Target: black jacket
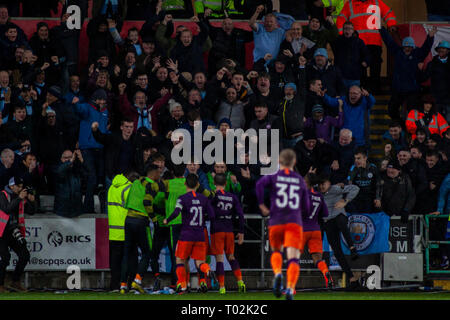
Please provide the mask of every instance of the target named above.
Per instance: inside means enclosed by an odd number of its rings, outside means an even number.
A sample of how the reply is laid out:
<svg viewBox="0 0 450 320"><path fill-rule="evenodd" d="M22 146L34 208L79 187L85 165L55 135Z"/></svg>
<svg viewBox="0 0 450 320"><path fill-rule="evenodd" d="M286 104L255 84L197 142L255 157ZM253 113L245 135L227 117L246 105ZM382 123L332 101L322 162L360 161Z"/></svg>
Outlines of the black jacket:
<svg viewBox="0 0 450 320"><path fill-rule="evenodd" d="M213 59L216 64L216 69L218 63L220 63L222 59L231 59L238 62L241 66L245 66L245 43L252 42L253 40L253 32L237 28L233 29L229 36L221 27L215 27L210 24L208 19L205 19L210 31L209 32L212 42L212 48L209 53L208 59Z"/></svg>
<svg viewBox="0 0 450 320"><path fill-rule="evenodd" d="M332 44L333 51L335 56L335 65L338 66L342 73L343 78L350 80L359 80L361 77L363 66L362 68L361 62L366 62L368 66L370 63L370 53L363 40L360 39L356 33L351 37L347 38L343 35L339 36Z"/></svg>
<svg viewBox="0 0 450 320"><path fill-rule="evenodd" d="M402 168L403 172L405 172L409 177L411 181L413 187L416 193L418 198L427 190L428 184L426 172L426 168L423 163L411 158Z"/></svg>
<svg viewBox="0 0 450 320"><path fill-rule="evenodd" d="M281 136L286 139L290 139L292 135L303 131L304 125L303 121L305 109L305 98L297 94L292 100L283 99L280 103L276 114L280 117L281 121Z"/></svg>
<svg viewBox="0 0 450 320"><path fill-rule="evenodd" d="M193 75L195 72L200 71L205 72L206 70L203 58L203 46L208 37L208 29L207 25L203 22L197 23L201 30L199 34L193 37L191 44L187 47L182 44L181 40L178 39L175 47L171 50L170 57L173 61L178 61L178 66L179 72L188 72Z"/></svg>
<svg viewBox="0 0 450 320"><path fill-rule="evenodd" d="M60 163L57 169L55 180L55 191L54 212L58 215L68 217L74 217L82 214L82 202L81 181L81 177L86 171L86 167L76 159L72 165L70 162Z"/></svg>
<svg viewBox="0 0 450 320"><path fill-rule="evenodd" d="M281 147L281 138L282 138L280 129L281 129L282 124L280 118L276 116L269 113L268 113L266 117L262 120L255 119L251 121L250 126L250 128L255 129L259 139L257 143L261 143L259 132L260 129L266 129L267 131L267 142L268 150L267 150L270 156L271 149L270 151L271 141L271 130L274 129L278 130L279 134L279 137L278 142Z"/></svg>
<svg viewBox="0 0 450 320"><path fill-rule="evenodd" d="M38 126L38 137L39 141L37 153L40 161L45 165L55 165L59 163L62 154L66 149L70 149L71 146L69 145L64 132L63 128L63 124L58 122L53 126L48 125L47 119L41 116Z"/></svg>
<svg viewBox="0 0 450 320"><path fill-rule="evenodd" d="M125 173L123 172L119 172L119 165L122 142L124 141L121 132L115 132L111 134L105 134L98 130L93 132L93 136L97 141L105 146L105 172L106 176L112 179L114 176L120 173ZM139 137L137 134L133 133L130 138L130 140L132 147L133 153L130 157L129 170L134 166L141 139L146 139L149 141L153 138L150 136L143 138Z"/></svg>
<svg viewBox="0 0 450 320"><path fill-rule="evenodd" d="M315 79L320 79L322 82L323 89L327 89L327 94L332 97L340 96L344 96L346 91L345 86L342 80L343 76L339 67L335 66L329 62L323 69L319 69L314 63L307 65L306 70L306 81L308 84L310 80Z"/></svg>
<svg viewBox="0 0 450 320"><path fill-rule="evenodd" d="M254 90L254 94L250 96L249 103L244 110L246 121L247 122L246 126L249 126L252 120L256 119L255 118L254 106L259 102L267 104L268 108L270 114L277 114L277 110L279 105L280 100L277 94L272 90L270 90L268 96L262 95L258 89Z"/></svg>
<svg viewBox="0 0 450 320"><path fill-rule="evenodd" d="M450 56L447 57L447 62L443 63L439 58L439 56L435 56L428 64L426 68L425 75L425 79L431 78L431 84L430 89L435 99L437 104L450 104ZM440 112L443 110L439 110Z"/></svg>
<svg viewBox="0 0 450 320"><path fill-rule="evenodd" d="M381 199L382 207L383 211L390 216L396 215L399 216L409 214L412 210L415 204L416 199L414 189L409 178L407 174L401 173L398 177L393 179L388 177L387 175L383 175L381 182L382 188L382 195Z"/></svg>
<svg viewBox="0 0 450 320"><path fill-rule="evenodd" d="M297 158L297 168L299 172L302 176L306 175L311 167L317 169L316 174L320 174L325 167L331 165L332 154L330 145L326 143L321 144L318 140L313 150L307 149L303 140L297 143L294 148Z"/></svg>
<svg viewBox="0 0 450 320"><path fill-rule="evenodd" d="M333 153L332 161L337 160L339 164L339 169L335 171L336 170L331 170L330 180L332 184L343 183L347 180L348 174L349 171L354 162L354 154L356 147L355 141L352 141L350 144L343 146L338 143L340 142L334 142L331 144Z"/></svg>

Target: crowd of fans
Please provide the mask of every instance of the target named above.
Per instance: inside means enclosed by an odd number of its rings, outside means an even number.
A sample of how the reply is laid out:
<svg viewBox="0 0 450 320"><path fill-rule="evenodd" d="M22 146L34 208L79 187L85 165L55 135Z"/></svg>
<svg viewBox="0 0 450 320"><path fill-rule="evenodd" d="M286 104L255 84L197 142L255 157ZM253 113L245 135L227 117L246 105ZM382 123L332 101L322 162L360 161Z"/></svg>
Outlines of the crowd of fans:
<svg viewBox="0 0 450 320"><path fill-rule="evenodd" d="M44 22L39 22L33 35L28 38L20 28L10 21L7 6L0 5L0 186L7 186L11 177L20 176L26 186L34 189L37 195L55 194L54 213L68 217L94 212L94 195L99 195L105 212L103 195L116 175L133 171L144 176L146 164L153 163L160 167L163 179L172 177L171 149L182 140L172 139L172 133L181 127L192 133L199 120L202 131L217 128L225 138L227 129L278 129L280 133L280 148L293 148L297 154L297 169L300 174L328 175L332 185L356 184L361 190L346 208L347 212L371 213L383 211L390 215L399 215L405 223L410 214L444 213L445 209L439 202L439 190L449 172L450 144L450 63L448 59L450 44L443 40L436 49L437 54L425 68L422 63L431 50L436 29L431 29L423 46L417 47L412 38L405 38L400 45L393 38L398 37L395 27L378 31L395 60L389 114L393 121L384 135L385 157L378 163L369 163L370 141L370 112L381 87L365 74L376 58L371 48L359 36L354 24L348 20L337 28L336 15L318 5L308 12L295 7L272 12L272 4L261 4L245 11L251 31L236 28L232 19L224 18L218 27L209 23L215 12L209 8L190 19L199 27L195 33L182 24L174 25L175 12L165 11L161 0L137 12L129 3L126 16L120 1L105 2L120 5L106 6L104 0L86 27L89 40L88 66L78 65L79 32L67 28L68 15L64 14L59 25L51 28ZM218 172L227 174L227 189L242 198L245 212L256 213L255 182L259 179L261 163L250 165L248 150L243 164L199 164L195 154L187 165L186 173L196 173L204 189L214 188L213 178ZM141 29L129 28L126 39L120 36L124 17L147 20ZM246 69L246 43L254 41L254 62L250 69ZM428 95L420 84L430 78L432 87ZM294 21L309 16L307 25ZM442 228L437 231L443 237Z"/></svg>

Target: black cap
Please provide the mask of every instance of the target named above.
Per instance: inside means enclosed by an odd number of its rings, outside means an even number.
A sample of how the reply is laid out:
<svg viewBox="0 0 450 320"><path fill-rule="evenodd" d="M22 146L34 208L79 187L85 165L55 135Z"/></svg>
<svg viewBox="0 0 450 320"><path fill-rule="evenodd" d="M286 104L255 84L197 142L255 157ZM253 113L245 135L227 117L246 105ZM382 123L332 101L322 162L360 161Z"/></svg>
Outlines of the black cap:
<svg viewBox="0 0 450 320"><path fill-rule="evenodd" d="M388 168L395 168L393 169L401 170L401 166L397 159L391 159L388 164L387 167Z"/></svg>
<svg viewBox="0 0 450 320"><path fill-rule="evenodd" d="M62 97L62 91L60 87L58 86L52 86L48 89L48 93L52 94L54 96L59 99L62 99L63 95Z"/></svg>
<svg viewBox="0 0 450 320"><path fill-rule="evenodd" d="M107 100L107 94L105 90L103 89L98 89L92 94L91 99L92 101L101 100Z"/></svg>
<svg viewBox="0 0 450 320"><path fill-rule="evenodd" d="M307 141L309 140L313 140L317 139L317 136L314 129L308 128L309 129L305 129L303 136L303 140Z"/></svg>
<svg viewBox="0 0 450 320"><path fill-rule="evenodd" d="M100 57L105 57L105 56L109 58L109 55L107 51L105 50L99 50L97 54L97 59L102 58Z"/></svg>

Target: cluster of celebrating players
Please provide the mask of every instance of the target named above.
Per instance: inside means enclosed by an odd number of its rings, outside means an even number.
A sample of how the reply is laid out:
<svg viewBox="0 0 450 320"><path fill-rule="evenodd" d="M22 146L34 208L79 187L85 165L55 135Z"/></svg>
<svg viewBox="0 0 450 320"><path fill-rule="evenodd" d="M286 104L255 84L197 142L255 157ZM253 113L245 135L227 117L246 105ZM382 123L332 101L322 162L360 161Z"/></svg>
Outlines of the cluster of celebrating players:
<svg viewBox="0 0 450 320"><path fill-rule="evenodd" d="M147 176L136 180L131 186L130 195L127 201L128 213L125 222L125 243L120 292L124 293L128 291L127 280L129 256L139 248L142 255L131 288L145 294L142 284L142 276L148 268L151 252L148 240L148 216L156 224L158 219L154 211L163 201L168 209L161 223L165 226L178 219L179 223L179 233L176 238L175 255L176 259L177 293L183 294L189 291L189 259L194 259L199 275L199 291L207 292L207 276L214 283L218 283L220 293L225 294L224 257L226 257L236 278L239 292L246 292L239 264L234 255L235 237L240 245L244 240L244 215L239 199L232 193L225 191L227 180L226 175L217 173L214 177L215 190L209 191L200 186L197 175L189 174L183 178L184 168L174 170L176 178L167 181L160 179L160 169L155 165L150 165L147 170ZM256 184L256 196L263 216L269 216L268 223L269 240L272 252L271 263L274 274L273 293L279 298L284 292L287 299L293 299L300 272L299 258L306 245L315 264L324 276L326 288L332 288L333 282L328 268L322 257L322 240L319 222L329 214L323 196L312 188L310 175L303 177L294 171L296 156L294 150L286 149L280 153L279 161L280 167L276 174L263 176ZM284 248L287 260L286 289L283 291L283 280L282 269ZM215 273L207 262L207 255L214 255L216 263ZM210 243L205 221L210 220ZM265 204L266 195L270 195L270 210ZM234 234L234 221L238 221L238 233ZM132 201L137 196L144 201Z"/></svg>

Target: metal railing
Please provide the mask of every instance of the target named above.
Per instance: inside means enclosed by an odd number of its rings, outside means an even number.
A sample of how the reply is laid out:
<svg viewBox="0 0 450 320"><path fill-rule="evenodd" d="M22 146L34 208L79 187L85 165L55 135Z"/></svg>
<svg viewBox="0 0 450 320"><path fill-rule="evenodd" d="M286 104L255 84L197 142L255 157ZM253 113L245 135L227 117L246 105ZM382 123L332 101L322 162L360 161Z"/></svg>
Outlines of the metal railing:
<svg viewBox="0 0 450 320"><path fill-rule="evenodd" d="M430 249L438 249L440 245L450 245L450 241L442 240L430 240L430 219L446 218L448 221L449 215L427 215L424 217L425 223L425 234L424 238L425 256L425 268L426 274L450 274L450 270L430 270Z"/></svg>

